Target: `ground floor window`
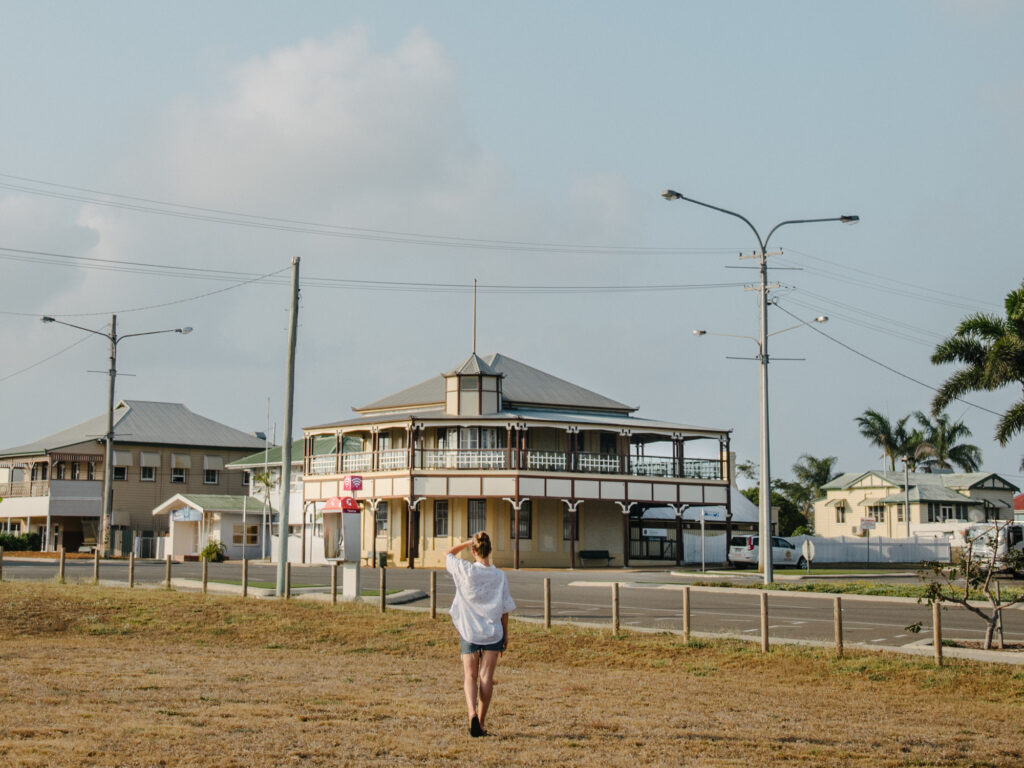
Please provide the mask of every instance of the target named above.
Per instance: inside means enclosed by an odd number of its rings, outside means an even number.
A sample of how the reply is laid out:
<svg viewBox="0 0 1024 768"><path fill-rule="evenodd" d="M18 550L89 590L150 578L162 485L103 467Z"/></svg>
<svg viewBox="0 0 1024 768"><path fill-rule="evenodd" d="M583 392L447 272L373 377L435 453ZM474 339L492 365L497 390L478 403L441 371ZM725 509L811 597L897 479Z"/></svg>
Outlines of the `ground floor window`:
<svg viewBox="0 0 1024 768"><path fill-rule="evenodd" d="M896 506L896 522L905 522L904 509L904 505L900 504Z"/></svg>
<svg viewBox="0 0 1024 768"><path fill-rule="evenodd" d="M868 507L868 512L867 516L877 522L881 523L885 523L885 507L882 505L873 505Z"/></svg>
<svg viewBox="0 0 1024 768"><path fill-rule="evenodd" d="M88 462L87 469L87 479L91 481L91 480L95 480L96 476L95 470L96 466L95 462Z"/></svg>
<svg viewBox="0 0 1024 768"><path fill-rule="evenodd" d="M144 467L146 466L140 468L140 480L146 482L155 482L156 478L156 474L155 467Z"/></svg>
<svg viewBox="0 0 1024 768"><path fill-rule="evenodd" d="M127 480L127 467L114 467L112 479L115 480Z"/></svg>
<svg viewBox="0 0 1024 768"><path fill-rule="evenodd" d="M249 545L254 545L258 543L258 525L248 525L244 526L240 524L233 525L232 543L238 545L244 544Z"/></svg>
<svg viewBox="0 0 1024 768"><path fill-rule="evenodd" d="M219 471L212 469L204 470L204 484L215 485L219 483Z"/></svg>
<svg viewBox="0 0 1024 768"><path fill-rule="evenodd" d="M386 536L388 532L388 502L379 502L375 516L375 536Z"/></svg>
<svg viewBox="0 0 1024 768"><path fill-rule="evenodd" d="M563 505L563 540L572 540L579 541L579 512L576 513L576 520L575 531L573 531L572 516L567 506Z"/></svg>
<svg viewBox="0 0 1024 768"><path fill-rule="evenodd" d="M530 539L532 536L532 524L531 503L528 499L527 501L522 502L519 514L519 528L518 539ZM509 530L511 539L516 538L515 533L515 520L516 514L514 508L510 508Z"/></svg>
<svg viewBox="0 0 1024 768"><path fill-rule="evenodd" d="M944 522L950 520L958 520L965 521L968 519L967 504L950 504L928 503L927 522Z"/></svg>
<svg viewBox="0 0 1024 768"><path fill-rule="evenodd" d="M835 522L841 524L845 523L846 519L846 507L844 503L838 503L835 508Z"/></svg>
<svg viewBox="0 0 1024 768"><path fill-rule="evenodd" d="M446 500L435 500L433 506L434 528L434 537L447 537L449 534L449 502Z"/></svg>
<svg viewBox="0 0 1024 768"><path fill-rule="evenodd" d="M182 484L186 483L186 470L183 468L171 468L171 477L170 479L171 483Z"/></svg>
<svg viewBox="0 0 1024 768"><path fill-rule="evenodd" d="M486 500L482 499L470 499L468 502L467 523L468 527L468 534L471 536L486 529Z"/></svg>

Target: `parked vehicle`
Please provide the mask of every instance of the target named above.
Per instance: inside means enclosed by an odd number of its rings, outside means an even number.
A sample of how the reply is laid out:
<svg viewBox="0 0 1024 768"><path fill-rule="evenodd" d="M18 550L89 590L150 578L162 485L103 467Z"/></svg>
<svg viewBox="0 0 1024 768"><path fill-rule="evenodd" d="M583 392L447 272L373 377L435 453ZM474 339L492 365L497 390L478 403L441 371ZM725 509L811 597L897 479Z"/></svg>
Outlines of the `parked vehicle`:
<svg viewBox="0 0 1024 768"><path fill-rule="evenodd" d="M728 552L730 562L740 567L757 567L759 560L759 535L738 535L731 537ZM779 537L772 537L772 559L773 565L788 565L802 568L806 566L806 560L794 544L785 538Z"/></svg>
<svg viewBox="0 0 1024 768"><path fill-rule="evenodd" d="M1024 524L1016 523L992 523L972 525L963 532L964 542L973 542L973 554L983 568L987 568L993 557L993 546L995 550L995 566L997 570L1020 572L1024 569Z"/></svg>

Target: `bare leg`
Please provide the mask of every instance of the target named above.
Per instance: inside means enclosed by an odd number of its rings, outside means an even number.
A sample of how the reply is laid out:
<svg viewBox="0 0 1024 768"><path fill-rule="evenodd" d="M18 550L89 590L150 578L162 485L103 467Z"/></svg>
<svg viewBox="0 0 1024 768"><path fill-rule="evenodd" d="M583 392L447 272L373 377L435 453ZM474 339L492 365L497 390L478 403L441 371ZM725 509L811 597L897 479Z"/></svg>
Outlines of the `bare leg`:
<svg viewBox="0 0 1024 768"><path fill-rule="evenodd" d="M479 654L475 653L462 654L462 658L464 671L464 691L467 705L468 717L471 719L478 714L476 710L477 698L477 689L479 658Z"/></svg>
<svg viewBox="0 0 1024 768"><path fill-rule="evenodd" d="M499 655L498 651L483 651L481 663L479 669L479 695L480 701L478 714L481 727L484 727L485 720L492 694L494 675Z"/></svg>

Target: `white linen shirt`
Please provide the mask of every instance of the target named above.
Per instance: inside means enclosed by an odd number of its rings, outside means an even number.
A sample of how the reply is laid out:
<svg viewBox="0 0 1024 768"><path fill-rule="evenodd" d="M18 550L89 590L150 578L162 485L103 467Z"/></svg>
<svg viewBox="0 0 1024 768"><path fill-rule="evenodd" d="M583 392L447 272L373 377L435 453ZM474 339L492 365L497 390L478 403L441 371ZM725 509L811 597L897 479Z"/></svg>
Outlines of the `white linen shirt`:
<svg viewBox="0 0 1024 768"><path fill-rule="evenodd" d="M514 611L516 606L510 594L507 578L503 571L492 565L484 565L478 562L470 562L449 553L446 558L446 569L453 577L456 589L450 612L453 622L463 640L480 645L486 645L500 642L503 638L502 615Z"/></svg>

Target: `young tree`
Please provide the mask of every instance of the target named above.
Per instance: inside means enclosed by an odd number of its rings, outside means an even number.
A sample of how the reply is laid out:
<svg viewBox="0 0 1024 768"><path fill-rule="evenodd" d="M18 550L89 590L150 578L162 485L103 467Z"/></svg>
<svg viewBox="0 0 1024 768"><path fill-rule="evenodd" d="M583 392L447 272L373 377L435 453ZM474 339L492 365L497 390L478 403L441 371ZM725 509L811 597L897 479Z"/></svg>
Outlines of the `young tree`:
<svg viewBox="0 0 1024 768"><path fill-rule="evenodd" d="M918 448L918 453L925 458L922 463L931 468L950 469L955 465L965 472L975 472L980 468L982 461L981 451L976 445L958 442L962 438L971 437L971 430L961 421L952 422L946 414L940 412L933 423L922 411L916 411L913 415L924 430L923 439Z"/></svg>
<svg viewBox="0 0 1024 768"><path fill-rule="evenodd" d="M975 391L995 391L1007 386L1017 385L1024 392L1024 281L1021 286L1007 295L1005 301L1006 318L990 314L977 313L964 318L951 336L937 346L930 360L935 364L955 363L962 366L943 383L933 401L932 408L933 414L939 414L953 400ZM1024 431L1024 395L1002 415L997 425L995 437L1004 447L1012 437Z"/></svg>
<svg viewBox="0 0 1024 768"><path fill-rule="evenodd" d="M926 582L925 600L930 604L937 602L948 602L962 606L986 622L984 649L991 650L994 632L1000 623L1001 612L1024 599L1024 593L1017 594L1014 598L1003 601L998 587L993 585L994 574L999 570L1004 569L1016 572L1024 568L1024 551L1009 548L1001 553L997 544L1010 522L1006 521L994 521L989 529L968 538L960 562L951 564L933 562L926 564L931 576L921 575ZM971 602L981 592L990 603L989 612ZM919 630L921 624L911 625L910 630ZM998 643L1002 649L1002 635Z"/></svg>

